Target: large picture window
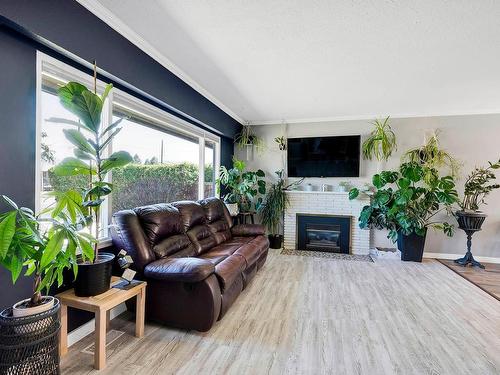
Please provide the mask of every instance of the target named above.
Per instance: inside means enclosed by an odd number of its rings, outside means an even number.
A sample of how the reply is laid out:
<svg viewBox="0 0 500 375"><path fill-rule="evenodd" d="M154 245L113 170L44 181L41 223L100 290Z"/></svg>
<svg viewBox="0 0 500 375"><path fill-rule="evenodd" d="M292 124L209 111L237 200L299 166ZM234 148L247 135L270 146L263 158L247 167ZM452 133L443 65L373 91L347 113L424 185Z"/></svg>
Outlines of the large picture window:
<svg viewBox="0 0 500 375"><path fill-rule="evenodd" d="M220 157L220 138L177 118L170 114L126 93L114 88L108 97L103 113L102 126L122 118L121 125L122 129L109 146L110 153L114 150L125 150L133 156L134 162L115 171L108 178L113 183L114 191L105 208L109 214L103 216L101 226L107 229L112 212L144 205L181 200L195 200L216 195L215 183ZM72 126L46 121L52 117L76 120L74 115L63 108L57 95L57 89L69 81L76 81L91 86L93 78L40 52L38 58L39 70L37 98L37 193L36 202L38 211L47 207L54 203L53 192L84 188L88 183L86 176L58 177L52 171L53 167L66 157L73 156L73 147L65 138L62 130ZM104 87L104 83L98 81L98 91ZM102 236L107 238L107 230Z"/></svg>

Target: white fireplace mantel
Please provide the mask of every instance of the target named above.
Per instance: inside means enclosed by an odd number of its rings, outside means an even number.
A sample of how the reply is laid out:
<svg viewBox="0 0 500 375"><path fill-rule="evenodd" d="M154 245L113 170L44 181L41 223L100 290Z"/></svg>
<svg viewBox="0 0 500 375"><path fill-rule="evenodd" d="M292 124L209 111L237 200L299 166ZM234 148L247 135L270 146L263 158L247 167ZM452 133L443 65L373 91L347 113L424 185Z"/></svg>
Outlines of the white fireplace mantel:
<svg viewBox="0 0 500 375"><path fill-rule="evenodd" d="M296 245L296 228L297 214L339 215L352 217L351 224L351 230L350 253L355 254L369 254L370 244L370 231L359 228L358 220L362 207L369 203L369 198L360 198L350 201L347 192L315 191L307 191L291 190L286 192L289 198L290 204L285 212L284 223L284 245L285 249L295 249Z"/></svg>

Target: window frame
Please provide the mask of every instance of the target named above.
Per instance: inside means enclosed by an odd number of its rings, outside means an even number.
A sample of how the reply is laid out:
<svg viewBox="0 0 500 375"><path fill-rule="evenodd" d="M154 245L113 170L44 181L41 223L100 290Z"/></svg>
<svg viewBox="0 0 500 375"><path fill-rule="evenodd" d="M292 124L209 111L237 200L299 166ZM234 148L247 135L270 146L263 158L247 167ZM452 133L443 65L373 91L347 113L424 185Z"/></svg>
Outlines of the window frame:
<svg viewBox="0 0 500 375"><path fill-rule="evenodd" d="M104 105L103 114L103 127L111 123L113 116L113 110L115 106L121 107L137 113L151 120L158 127L158 131L172 132L185 135L198 140L199 153L198 164L199 171L198 190L198 199L204 199L205 146L206 142L214 144L214 166L215 176L217 180L220 167L221 140L219 136L198 127L136 97L113 86ZM42 182L41 174L42 170L41 153L41 134L43 125L42 112L42 101L43 83L46 76L62 84L69 81L76 81L80 82L88 87L92 87L94 83L92 76L37 50L36 75L36 94L35 163L35 212L39 212L41 208ZM105 200L103 210L108 214L102 215L103 227L109 228L112 212L111 196ZM111 242L108 232L107 236L99 239L100 247L110 246ZM104 91L106 83L98 79L97 84L98 91ZM106 153L111 154L113 143L108 146ZM112 173L108 173L108 179L112 183Z"/></svg>

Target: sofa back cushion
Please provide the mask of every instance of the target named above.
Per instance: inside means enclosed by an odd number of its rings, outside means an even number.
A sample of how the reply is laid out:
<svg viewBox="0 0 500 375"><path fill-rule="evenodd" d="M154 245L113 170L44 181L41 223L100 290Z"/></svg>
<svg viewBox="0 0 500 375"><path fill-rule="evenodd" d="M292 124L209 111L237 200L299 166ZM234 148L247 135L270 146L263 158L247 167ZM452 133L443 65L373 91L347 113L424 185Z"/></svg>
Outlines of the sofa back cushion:
<svg viewBox="0 0 500 375"><path fill-rule="evenodd" d="M208 226L212 232L216 241L217 245L222 243L232 238L231 231L231 224L228 220L226 216L226 211L229 218L232 222L232 220L223 202L219 198L211 197L203 200L199 202L203 208L205 212L206 221Z"/></svg>
<svg viewBox="0 0 500 375"><path fill-rule="evenodd" d="M133 209L138 217L149 244L157 259L170 256L177 257L192 256L196 253L193 245L184 232L182 217L178 209L170 204L156 204Z"/></svg>
<svg viewBox="0 0 500 375"><path fill-rule="evenodd" d="M199 203L191 201L178 201L171 204L178 209L181 215L185 232L193 244L197 254L203 253L209 250L217 244L217 243L213 234L209 227L208 227L204 209Z"/></svg>

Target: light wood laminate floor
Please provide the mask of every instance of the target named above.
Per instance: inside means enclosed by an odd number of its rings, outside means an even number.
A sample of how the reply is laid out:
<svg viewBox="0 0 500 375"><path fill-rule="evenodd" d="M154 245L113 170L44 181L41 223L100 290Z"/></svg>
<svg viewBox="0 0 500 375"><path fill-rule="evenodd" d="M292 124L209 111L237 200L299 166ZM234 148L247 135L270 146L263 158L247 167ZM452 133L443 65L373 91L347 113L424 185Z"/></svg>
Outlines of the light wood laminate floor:
<svg viewBox="0 0 500 375"><path fill-rule="evenodd" d="M125 334L108 347L108 367L99 374L368 374L452 374L500 374L500 302L435 260L426 260L423 264L395 261L362 262L284 255L273 250L266 264L220 322L207 333L181 331L150 323L146 325L145 338L133 338L134 327L133 316L125 314L111 322L112 328L126 330ZM93 341L90 335L72 347L62 363L63 374L92 374L92 357L80 351Z"/></svg>

